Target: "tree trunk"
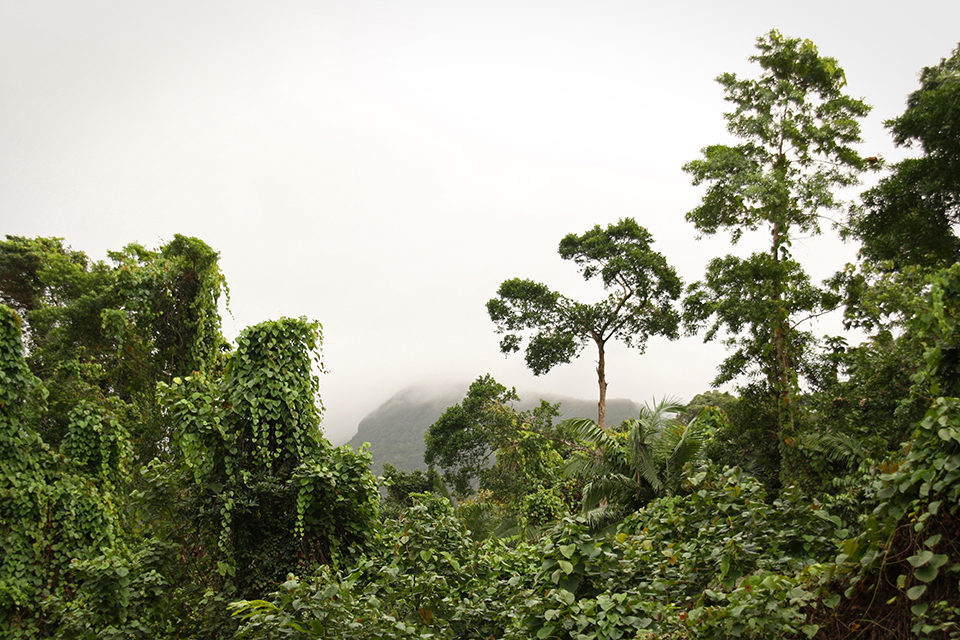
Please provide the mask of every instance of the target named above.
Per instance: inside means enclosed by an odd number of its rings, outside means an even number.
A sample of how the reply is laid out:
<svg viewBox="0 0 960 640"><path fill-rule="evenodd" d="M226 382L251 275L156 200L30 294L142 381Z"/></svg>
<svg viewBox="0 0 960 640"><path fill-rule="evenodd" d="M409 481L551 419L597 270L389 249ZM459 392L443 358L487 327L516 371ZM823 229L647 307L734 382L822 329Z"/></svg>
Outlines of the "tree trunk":
<svg viewBox="0 0 960 640"><path fill-rule="evenodd" d="M781 430L792 431L793 416L792 405L792 364L790 360L788 345L790 328L789 321L786 311L783 307L783 283L781 275L778 271L773 284L772 298L775 304L776 322L774 330L775 363L776 371L776 384L780 406L779 419ZM774 222L772 234L772 257L775 264L779 267L780 261L780 250L783 244L781 222Z"/></svg>
<svg viewBox="0 0 960 640"><path fill-rule="evenodd" d="M779 433L777 434L781 461L780 477L784 481L795 476L796 450L795 416L794 397L795 373L790 351L791 330L788 315L783 305L783 283L782 276L778 271L773 286L772 298L775 304L774 350L775 364L775 391L777 395ZM779 268L780 258L780 249L783 243L782 230L780 222L774 222L772 254L775 263Z"/></svg>
<svg viewBox="0 0 960 640"><path fill-rule="evenodd" d="M605 412L607 384L605 378L604 342L595 336L595 340L598 347L598 364L597 369L599 389L598 416L597 424L601 430L605 429Z"/></svg>

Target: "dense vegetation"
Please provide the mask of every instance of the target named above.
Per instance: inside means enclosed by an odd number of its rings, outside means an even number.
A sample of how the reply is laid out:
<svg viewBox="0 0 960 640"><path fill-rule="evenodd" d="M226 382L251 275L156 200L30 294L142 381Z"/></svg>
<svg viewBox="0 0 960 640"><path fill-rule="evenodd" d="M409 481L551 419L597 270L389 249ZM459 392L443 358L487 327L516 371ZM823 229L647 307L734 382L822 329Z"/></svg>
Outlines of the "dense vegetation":
<svg viewBox="0 0 960 640"><path fill-rule="evenodd" d="M898 144L920 143L921 157L899 163L848 210L833 191L883 163L854 151L866 105L843 94L844 71L811 43L772 32L757 40L758 78L719 77L733 110L726 119L740 145L712 145L684 168L706 189L702 204L686 216L700 234L769 232L770 252L715 258L674 309L681 285L662 256L649 250L649 234L632 219L562 240L559 251L612 291L605 302L584 306L531 281L509 280L487 309L512 351L525 329L534 331L527 362L538 373L573 357L589 339L601 350L610 336L641 347L647 335L674 335L680 326L731 346L716 381L739 383L737 395L707 391L686 404L665 397L618 424L604 424L602 363L599 419L557 420L558 406L546 402L520 410L515 391L484 375L425 432L427 471L386 466L378 488L366 449L334 448L320 435L320 324L289 317L247 328L232 346L220 335L218 300L227 291L216 252L198 239L178 236L156 251L132 244L97 263L57 239L8 237L0 246L0 632L3 638L734 638L960 638L960 264L956 260L960 157L960 51L924 71L903 115L888 123ZM820 233L818 220L829 211L848 212L841 232L861 243L860 260L818 287L789 252L796 233ZM802 322L833 309L868 336L860 345L813 334Z"/></svg>

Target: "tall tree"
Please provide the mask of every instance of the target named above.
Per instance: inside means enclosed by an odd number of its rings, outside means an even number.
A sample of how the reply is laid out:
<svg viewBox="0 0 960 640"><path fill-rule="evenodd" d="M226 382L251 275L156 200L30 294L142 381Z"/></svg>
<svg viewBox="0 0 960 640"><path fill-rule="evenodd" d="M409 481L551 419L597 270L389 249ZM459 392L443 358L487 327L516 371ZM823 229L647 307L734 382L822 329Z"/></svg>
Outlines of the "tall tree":
<svg viewBox="0 0 960 640"><path fill-rule="evenodd" d="M790 258L790 245L796 234L819 235L821 214L843 207L834 190L857 184L859 175L869 164L851 146L861 141L859 121L871 109L866 103L843 94L845 75L835 59L821 55L811 41L785 37L775 30L757 39L758 54L749 58L761 66L759 79L742 79L729 72L717 77L733 110L725 114L728 131L743 142L738 145L717 145L703 148L703 157L684 165L694 184L708 186L701 204L685 216L703 236L727 230L735 244L746 231L766 230L770 235L769 251L743 259L733 256L715 259L708 264L705 280L689 286L684 318L689 328L698 330L712 320L706 339L712 339L720 329L727 329L737 350L721 367L718 381L730 380L758 365L778 403L781 448L793 446L798 362L806 336L795 328L804 315L815 312L823 300L798 263Z"/></svg>
<svg viewBox="0 0 960 640"><path fill-rule="evenodd" d="M370 453L332 446L320 433L319 381L312 368L319 356L322 335L319 323L302 318L282 318L243 329L220 380L202 374L173 380L172 385L160 387L172 433L170 460L154 467L158 485L187 471L194 479L189 498L178 506L186 517L206 528L206 534L216 536L216 547L208 554L216 558L219 573L240 594L251 597L269 589L291 570L322 564L353 561L369 546L380 497L369 469Z"/></svg>
<svg viewBox="0 0 960 640"><path fill-rule="evenodd" d="M626 218L603 229L598 225L582 235L569 234L560 242L559 253L564 260L574 260L586 281L599 275L608 296L595 304L578 302L551 290L545 285L529 280L513 279L503 282L496 297L487 302L487 310L499 333L505 334L500 344L501 352L508 354L519 350L523 332L529 330L533 332L525 351L526 365L537 375L542 375L561 363L570 363L591 340L596 346L599 395L597 424L604 429L607 385L605 373L605 346L613 338L644 352L648 337L661 334L673 340L677 337L680 318L673 304L683 290L681 280L663 256L651 249L652 235L632 218Z"/></svg>
<svg viewBox="0 0 960 640"><path fill-rule="evenodd" d="M902 115L885 123L898 146L907 147L920 146L922 153L920 157L903 160L892 167L893 171L863 195L863 206L852 213L849 233L864 242L860 253L869 260L892 261L899 267L910 264L938 267L950 264L960 259L960 242L955 229L960 222L960 45L950 58L941 60L938 65L924 68L920 75L920 88L908 97L906 110Z"/></svg>

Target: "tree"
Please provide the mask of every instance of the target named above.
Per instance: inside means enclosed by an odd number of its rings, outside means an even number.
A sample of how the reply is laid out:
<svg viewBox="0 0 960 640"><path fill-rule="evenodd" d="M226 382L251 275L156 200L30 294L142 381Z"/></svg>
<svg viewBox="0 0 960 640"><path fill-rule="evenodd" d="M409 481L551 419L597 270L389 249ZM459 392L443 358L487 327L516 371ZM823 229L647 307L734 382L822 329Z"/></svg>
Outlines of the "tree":
<svg viewBox="0 0 960 640"><path fill-rule="evenodd" d="M221 366L228 345L221 335L217 300L226 288L215 251L198 239L179 235L155 251L133 244L109 255L109 261L92 261L83 253L69 248L62 239L8 236L0 244L0 299L15 309L14 321L26 347L19 352L25 369L38 379L44 401L14 421L18 443L0 446L8 455L0 464L0 496L15 491L19 499L3 503L0 528L6 554L0 574L0 636L33 637L30 628L47 629L47 634L65 638L86 637L101 631L125 637L159 637L214 602L202 599L207 582L200 576L205 559L202 545L174 547L162 530L191 529L197 520L179 520L170 516L179 504L172 500L148 516L140 498L155 487L149 472L151 461L170 453L171 435L157 400L157 383L195 372L213 372ZM169 497L180 498L184 492L171 491Z"/></svg>
<svg viewBox="0 0 960 640"><path fill-rule="evenodd" d="M613 338L643 352L648 338L653 335L663 335L671 339L677 338L680 317L672 305L682 291L682 282L663 256L651 249L652 235L631 218L626 218L603 229L598 225L582 235L569 234L560 242L559 253L564 260L573 260L586 281L600 275L604 290L610 291L608 297L594 305L575 301L531 280L512 279L501 283L497 297L487 302L487 311L499 334L506 334L500 342L501 351L506 354L518 351L522 340L521 333L530 329L534 333L525 350L526 364L537 375L542 375L561 363L570 363L591 340L596 345L599 394L597 425L604 429L607 385L605 373L605 346Z"/></svg>
<svg viewBox="0 0 960 640"><path fill-rule="evenodd" d="M938 65L924 68L920 75L920 88L908 97L906 110L902 115L886 122L898 147L920 146L922 153L920 157L903 160L892 167L892 173L862 195L863 206L852 211L848 233L864 242L860 253L869 260L893 262L898 268L911 264L932 267L946 266L960 259L960 242L955 227L960 223L960 45L950 58L941 60Z"/></svg>
<svg viewBox="0 0 960 640"><path fill-rule="evenodd" d="M715 390L709 390L702 393L695 395L691 401L687 404L684 412L680 419L685 425L706 410L715 409L725 413L731 407L737 403L738 398L728 392L722 392Z"/></svg>
<svg viewBox="0 0 960 640"><path fill-rule="evenodd" d="M36 429L45 411L46 390L26 365L21 337L21 320L13 310L0 303L0 497L0 545L0 636L11 638L58 637L57 602L70 599L82 585L76 571L77 563L93 561L99 556L123 551L124 513L112 480L126 471L122 454L109 460L120 468L103 469L100 465L85 464L92 458L110 458L109 449L124 448L125 442L108 442L105 448L96 436L113 430L114 423L98 415L95 409L86 405L71 413L70 420L73 434L85 431L83 442L75 442L72 453L81 455L82 461L60 454L45 443ZM117 435L126 435L121 426Z"/></svg>
<svg viewBox="0 0 960 640"><path fill-rule="evenodd" d="M717 78L734 110L725 114L728 131L744 141L738 145L714 145L703 149L703 157L683 166L695 185L708 185L701 204L685 216L703 236L727 230L735 244L745 232L765 229L770 235L769 253L755 253L745 260L731 255L710 261L704 281L690 285L685 302L685 322L694 332L713 320L705 339L712 339L722 327L733 336L728 342L739 349L722 364L717 383L732 379L758 365L777 401L780 444L789 448L795 441L794 426L798 367L808 335L796 330L803 317L829 305L798 263L790 258L790 246L797 233L819 235L821 214L843 207L834 189L852 186L869 163L850 146L861 141L858 119L870 112L867 104L844 94L845 75L835 59L822 56L811 41L785 37L775 30L756 40L759 53L749 59L762 67L759 79L741 79L729 72Z"/></svg>
<svg viewBox="0 0 960 640"><path fill-rule="evenodd" d="M230 355L224 375L217 381L198 376L175 378L171 385L163 387L163 399L173 435L171 462L156 465L173 478L177 469L186 469L193 476L193 521L204 523L210 535L216 535L218 571L245 597L264 593L290 571L325 564L350 563L370 545L380 497L369 469L370 452L330 446L320 431L319 381L312 364L318 359L322 336L319 323L302 318L283 318L245 328L237 339L237 351Z"/></svg>
<svg viewBox="0 0 960 640"><path fill-rule="evenodd" d="M433 493L448 498L446 486L441 475L434 467L425 472L420 469L409 471L399 469L389 462L384 462L381 484L386 494L380 504L380 517L382 521L395 519L400 516L402 512L414 504L414 497L419 494Z"/></svg>
<svg viewBox="0 0 960 640"><path fill-rule="evenodd" d="M424 461L432 468L434 464L444 469L444 477L460 497L468 496L477 482L482 489L490 489L497 500L516 502L537 485L548 482L552 466L559 467L561 456L554 450L557 439L552 419L559 415L558 405L542 401L539 407L529 411L518 411L509 404L519 400L514 389L507 389L488 374L480 377L472 383L463 401L447 409L426 433Z"/></svg>
<svg viewBox="0 0 960 640"><path fill-rule="evenodd" d="M496 448L496 443L505 432L512 429L518 414L508 404L519 399L514 389L507 389L488 374L480 377L471 384L463 401L445 410L426 432L424 461L432 468L435 464L443 469L446 480L458 495L465 496L471 493L471 486L478 479L482 469L488 466L490 457Z"/></svg>
<svg viewBox="0 0 960 640"><path fill-rule="evenodd" d="M160 430L155 395L156 384L195 372L213 370L222 364L222 356L228 345L221 333L218 302L227 285L218 264L219 254L199 239L179 235L154 252L134 243L108 255L113 264L91 261L84 253L70 249L58 238L24 238L10 235L0 243L0 299L18 312L23 320L28 365L50 391L50 409L38 432L52 447L60 444L68 427L67 416L80 399L112 406L123 413L133 441L136 466L149 462L168 435Z"/></svg>

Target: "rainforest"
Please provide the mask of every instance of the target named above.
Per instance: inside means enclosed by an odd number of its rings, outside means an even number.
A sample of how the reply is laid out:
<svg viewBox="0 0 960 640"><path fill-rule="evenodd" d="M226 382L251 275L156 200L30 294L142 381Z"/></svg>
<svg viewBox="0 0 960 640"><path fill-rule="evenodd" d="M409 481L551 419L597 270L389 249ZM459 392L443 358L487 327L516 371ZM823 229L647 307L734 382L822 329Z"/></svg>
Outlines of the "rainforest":
<svg viewBox="0 0 960 640"><path fill-rule="evenodd" d="M709 145L682 167L703 197L686 215L691 237L727 237L732 248L745 234L760 233L766 244L754 253L714 256L699 281L683 282L641 221L626 217L558 237L558 259L570 261L601 297L584 302L519 273L475 305L489 316L503 353L540 374L581 357L597 359L597 414L560 419L561 407L546 401L521 406L517 391L484 373L426 430L423 470L387 464L374 477L368 447L332 446L322 432L323 319L283 317L244 328L233 343L223 336L220 309L229 292L217 251L198 238L178 235L153 249L133 242L96 262L61 238L6 236L0 254L0 637L14 639L444 639L799 638L960 638L960 78L960 48L923 70L902 114L885 123L896 145L911 148L912 157L895 163L860 155L860 121L871 107L847 94L844 69L809 41L772 31L757 39L749 77L726 72L717 79L729 109L724 118L733 143ZM682 335L720 341L727 351L712 388L689 400L653 398L628 420L607 419L605 349L616 341L642 354L649 339ZM814 282L794 247L802 237L835 233L858 246L858 259L823 282ZM817 335L809 321L830 312L863 338Z"/></svg>

